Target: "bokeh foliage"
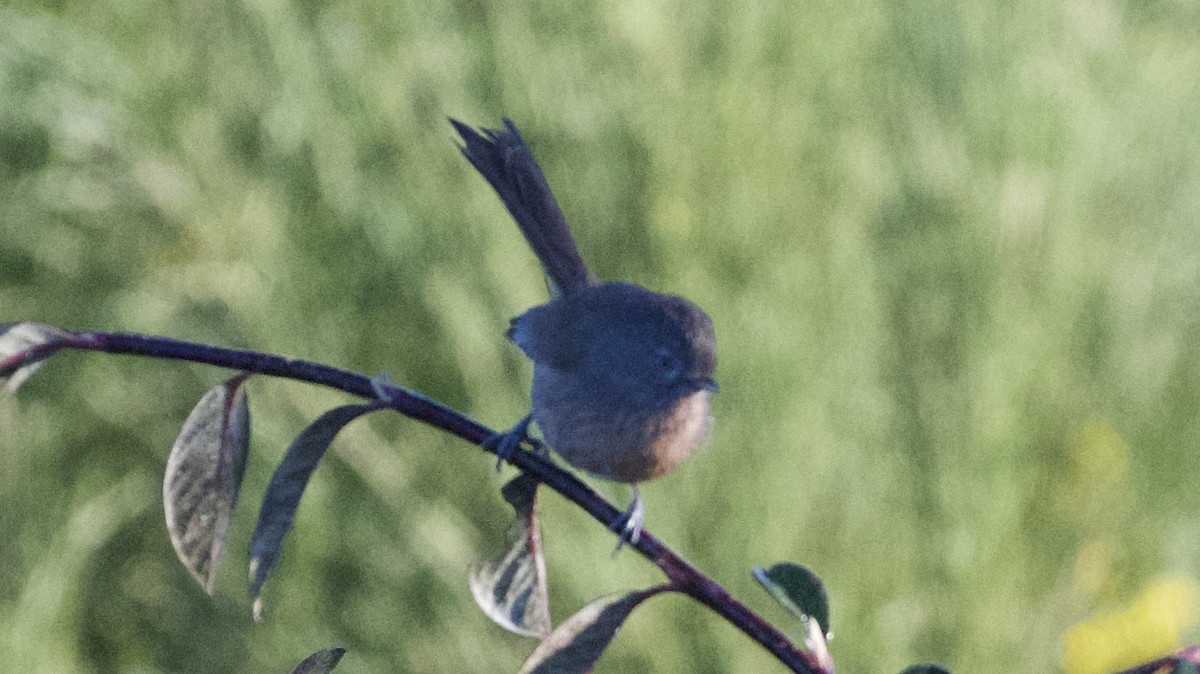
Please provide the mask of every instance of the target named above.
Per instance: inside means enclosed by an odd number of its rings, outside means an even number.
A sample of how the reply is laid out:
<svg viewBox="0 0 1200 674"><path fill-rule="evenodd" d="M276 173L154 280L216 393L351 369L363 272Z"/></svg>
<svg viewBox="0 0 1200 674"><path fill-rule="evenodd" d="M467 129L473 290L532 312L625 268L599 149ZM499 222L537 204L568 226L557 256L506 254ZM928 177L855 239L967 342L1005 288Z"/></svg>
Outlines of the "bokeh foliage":
<svg viewBox="0 0 1200 674"><path fill-rule="evenodd" d="M526 410L529 367L502 337L507 319L544 297L536 265L492 193L454 149L446 115L489 126L509 114L529 139L598 274L685 293L713 314L720 341L718 425L705 451L674 476L647 486L648 527L767 614L782 619L747 571L787 558L816 569L830 590L841 671L897 671L913 661L939 661L960 672L1052 671L1071 626L1119 609L1164 582L1193 589L1200 572L1200 456L1200 114L1200 9L1183 0L952 3L944 0L535 3L231 0L8 1L0 10L0 319L147 332L292 354L391 377L503 428ZM279 672L320 647L346 646L345 672L514 672L533 644L495 629L473 605L464 579L474 551L499 547L507 517L486 457L406 420L379 415L350 426L317 472L267 596L267 621L251 625L242 552L261 490L292 435L340 397L296 384L250 381L254 434L247 479L213 600L176 563L163 526L158 484L168 450L190 407L226 373L176 364L74 353L57 357L0 414L0 650L14 672ZM636 613L599 670L674 672L774 671L759 647L683 599L659 599ZM657 573L628 553L610 559L611 537L553 497L542 499L556 621L600 594L654 583ZM1075 629L1068 652L1089 638L1134 642L1158 627L1141 620L1117 634ZM1175 611L1166 642L1186 637L1195 612Z"/></svg>

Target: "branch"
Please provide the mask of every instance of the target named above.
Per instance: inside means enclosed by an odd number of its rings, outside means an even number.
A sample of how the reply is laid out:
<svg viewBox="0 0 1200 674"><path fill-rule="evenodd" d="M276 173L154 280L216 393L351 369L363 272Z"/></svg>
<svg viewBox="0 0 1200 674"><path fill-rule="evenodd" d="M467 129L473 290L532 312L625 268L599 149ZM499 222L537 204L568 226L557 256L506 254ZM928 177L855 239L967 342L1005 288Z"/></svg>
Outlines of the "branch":
<svg viewBox="0 0 1200 674"><path fill-rule="evenodd" d="M405 416L429 424L493 453L484 443L497 432L450 408L417 392L389 382L310 361L245 350L231 349L159 337L125 333L90 332L65 334L64 338L31 347L0 360L0 377L47 357L62 348L187 361L321 385L363 398L375 400ZM797 648L788 637L731 596L722 586L692 565L646 530L631 547L661 569L676 590L688 595L721 616L767 650L792 671L807 674L828 674L813 655ZM534 452L520 451L513 454L510 463L575 504L612 531L622 522L623 512L570 473Z"/></svg>

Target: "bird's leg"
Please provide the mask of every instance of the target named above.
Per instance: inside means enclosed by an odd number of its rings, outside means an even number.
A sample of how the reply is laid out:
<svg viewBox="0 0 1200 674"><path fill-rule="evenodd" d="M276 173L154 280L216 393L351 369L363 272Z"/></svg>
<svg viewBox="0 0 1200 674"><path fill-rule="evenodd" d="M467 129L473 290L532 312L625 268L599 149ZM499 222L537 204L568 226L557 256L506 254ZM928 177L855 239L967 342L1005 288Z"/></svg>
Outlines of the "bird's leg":
<svg viewBox="0 0 1200 674"><path fill-rule="evenodd" d="M618 534L618 542L614 554L620 550L626 544L637 545L643 528L644 516L644 504L640 496L638 485L632 484L632 499L627 509L619 519L612 526L613 531Z"/></svg>
<svg viewBox="0 0 1200 674"><path fill-rule="evenodd" d="M482 444L484 448L494 450L497 457L496 469L498 473L504 462L510 462L518 450L521 443L527 439L528 428L532 419L532 415L527 415L508 431L494 434L486 439ZM537 447L541 447L539 442Z"/></svg>

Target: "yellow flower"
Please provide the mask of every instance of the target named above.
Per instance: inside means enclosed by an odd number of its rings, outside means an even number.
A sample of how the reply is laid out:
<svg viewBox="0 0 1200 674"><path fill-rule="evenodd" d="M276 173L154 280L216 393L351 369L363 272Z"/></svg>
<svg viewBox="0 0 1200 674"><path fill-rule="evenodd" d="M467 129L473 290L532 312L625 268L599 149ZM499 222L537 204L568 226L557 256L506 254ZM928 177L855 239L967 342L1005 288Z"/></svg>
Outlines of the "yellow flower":
<svg viewBox="0 0 1200 674"><path fill-rule="evenodd" d="M1137 595L1126 608L1100 613L1070 628L1064 636L1062 662L1067 674L1099 674L1127 668L1173 652L1181 648L1182 633L1195 625L1200 617L1200 583L1187 576L1166 576L1154 581Z"/></svg>

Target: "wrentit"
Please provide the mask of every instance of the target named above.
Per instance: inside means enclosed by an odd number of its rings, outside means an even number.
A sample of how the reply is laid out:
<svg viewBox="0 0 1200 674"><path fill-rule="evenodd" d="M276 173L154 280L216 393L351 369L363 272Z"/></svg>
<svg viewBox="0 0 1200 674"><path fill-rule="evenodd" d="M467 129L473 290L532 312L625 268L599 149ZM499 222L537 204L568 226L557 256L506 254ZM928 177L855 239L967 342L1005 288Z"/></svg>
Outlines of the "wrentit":
<svg viewBox="0 0 1200 674"><path fill-rule="evenodd" d="M512 319L507 335L534 363L531 414L498 442L497 454L507 459L525 437L530 418L537 423L547 444L571 465L604 479L633 484L633 500L621 528L622 537L635 543L640 532L643 511L636 483L666 475L693 452L707 434L711 423L709 394L715 391L715 335L710 317L685 298L653 292L632 283L599 281L584 264L563 215L541 170L511 120L504 119L505 129L477 131L453 119L449 120L466 144L459 149L497 192L543 266L551 285L552 300Z"/></svg>

